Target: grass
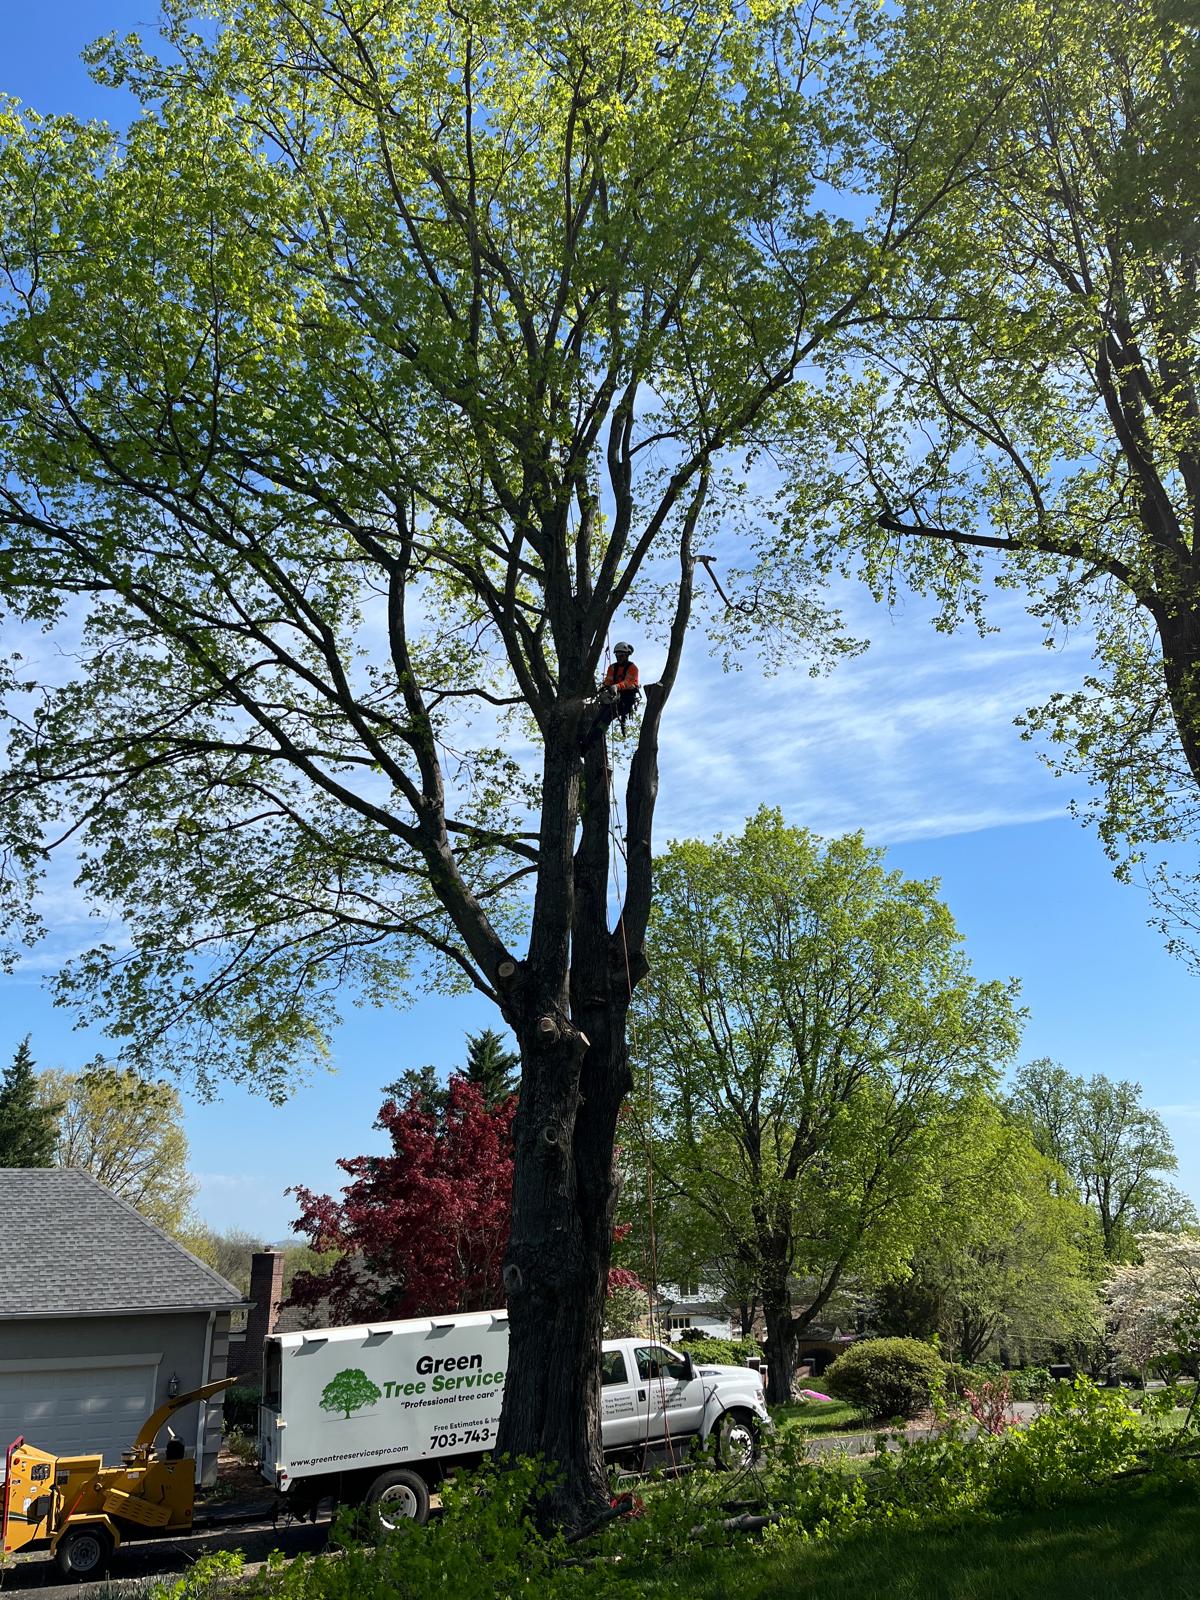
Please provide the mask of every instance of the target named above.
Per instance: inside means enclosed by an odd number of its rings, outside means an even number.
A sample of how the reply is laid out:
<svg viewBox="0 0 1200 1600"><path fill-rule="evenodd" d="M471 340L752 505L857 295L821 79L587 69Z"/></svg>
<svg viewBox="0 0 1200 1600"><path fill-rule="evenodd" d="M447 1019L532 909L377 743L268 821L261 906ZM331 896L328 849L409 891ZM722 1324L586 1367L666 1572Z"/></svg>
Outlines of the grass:
<svg viewBox="0 0 1200 1600"><path fill-rule="evenodd" d="M829 1403L821 1402L793 1403L771 1408L776 1427L781 1434L793 1432L812 1437L875 1431L874 1425L859 1408L848 1403L835 1400Z"/></svg>
<svg viewBox="0 0 1200 1600"><path fill-rule="evenodd" d="M1107 1493L1083 1503L941 1529L935 1526L871 1531L832 1544L813 1544L798 1554L748 1546L735 1552L700 1552L691 1560L674 1562L669 1575L633 1581L625 1592L633 1600L658 1600L686 1596L688 1600L778 1600L1195 1600L1200 1593L1200 1509L1193 1495L1137 1495L1128 1491Z"/></svg>

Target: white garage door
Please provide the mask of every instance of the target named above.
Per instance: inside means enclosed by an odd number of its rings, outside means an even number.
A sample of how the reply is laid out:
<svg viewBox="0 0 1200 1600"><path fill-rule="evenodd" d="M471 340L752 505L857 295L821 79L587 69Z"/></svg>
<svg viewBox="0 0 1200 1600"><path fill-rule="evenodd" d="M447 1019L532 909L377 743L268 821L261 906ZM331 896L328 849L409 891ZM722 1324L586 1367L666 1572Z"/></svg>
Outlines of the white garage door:
<svg viewBox="0 0 1200 1600"><path fill-rule="evenodd" d="M12 1363L0 1363L0 1475L3 1471L3 1448L21 1434L32 1444L56 1454L102 1453L107 1463L119 1463L122 1450L128 1449L154 1406L158 1356L150 1358L131 1358L123 1364L85 1364L81 1361L60 1366L30 1362L15 1370Z"/></svg>

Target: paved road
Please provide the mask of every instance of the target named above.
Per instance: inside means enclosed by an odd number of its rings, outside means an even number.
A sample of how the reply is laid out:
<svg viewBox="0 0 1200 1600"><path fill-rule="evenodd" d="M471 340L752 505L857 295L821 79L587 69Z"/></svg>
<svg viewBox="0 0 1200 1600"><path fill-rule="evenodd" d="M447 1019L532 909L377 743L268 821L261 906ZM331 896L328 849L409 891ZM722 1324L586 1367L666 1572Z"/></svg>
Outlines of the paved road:
<svg viewBox="0 0 1200 1600"><path fill-rule="evenodd" d="M859 1433L818 1436L809 1440L806 1446L806 1453L811 1456L844 1454L849 1455L863 1455L874 1451L876 1438L880 1432L889 1432L885 1427ZM1019 1421L1027 1421L1036 1414L1040 1408L1036 1402L1014 1402L1011 1409ZM935 1430L930 1428L910 1427L905 1431L909 1440L934 1437Z"/></svg>
<svg viewBox="0 0 1200 1600"><path fill-rule="evenodd" d="M269 1520L216 1530L199 1531L178 1539L129 1544L115 1555L109 1580L100 1584L62 1584L53 1562L24 1556L0 1573L0 1594L28 1593L40 1600L99 1600L99 1596L127 1596L132 1600L145 1592L151 1577L184 1573L201 1555L220 1550L242 1550L250 1564L261 1563L276 1548L290 1557L323 1549L329 1533L328 1519L313 1523L272 1526Z"/></svg>

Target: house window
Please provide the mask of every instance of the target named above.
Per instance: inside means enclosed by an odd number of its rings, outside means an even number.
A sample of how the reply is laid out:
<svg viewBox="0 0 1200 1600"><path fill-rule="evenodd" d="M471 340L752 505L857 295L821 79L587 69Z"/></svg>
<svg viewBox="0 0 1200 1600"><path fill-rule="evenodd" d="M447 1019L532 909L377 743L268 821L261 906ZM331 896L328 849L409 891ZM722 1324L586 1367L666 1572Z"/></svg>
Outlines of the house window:
<svg viewBox="0 0 1200 1600"><path fill-rule="evenodd" d="M697 1277L683 1279L678 1286L680 1298L699 1298L700 1285Z"/></svg>
<svg viewBox="0 0 1200 1600"><path fill-rule="evenodd" d="M692 1319L687 1315L669 1315L667 1319L667 1329L671 1332L676 1332L684 1330L692 1326Z"/></svg>

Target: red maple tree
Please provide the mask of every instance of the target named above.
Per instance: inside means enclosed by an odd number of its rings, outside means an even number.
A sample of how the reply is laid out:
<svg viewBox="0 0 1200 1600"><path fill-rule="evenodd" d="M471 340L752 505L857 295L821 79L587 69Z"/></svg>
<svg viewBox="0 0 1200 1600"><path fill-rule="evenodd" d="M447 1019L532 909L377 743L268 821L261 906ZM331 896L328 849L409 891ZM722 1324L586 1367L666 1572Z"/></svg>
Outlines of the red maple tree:
<svg viewBox="0 0 1200 1600"><path fill-rule="evenodd" d="M334 1324L500 1308L505 1302L501 1268L510 1230L513 1165L512 1125L518 1103L515 1094L490 1107L481 1088L456 1073L441 1106L418 1089L402 1103L392 1097L384 1102L376 1124L391 1138L391 1154L340 1159L337 1165L352 1178L339 1199L296 1186L301 1214L293 1226L317 1252L339 1252L338 1259L323 1270L297 1272L287 1304L322 1310ZM609 1271L609 1289L642 1286L635 1273L615 1265Z"/></svg>
<svg viewBox="0 0 1200 1600"><path fill-rule="evenodd" d="M351 1179L338 1198L296 1187L301 1213L293 1226L318 1252L341 1251L339 1259L326 1270L296 1273L288 1303L308 1307L325 1306L335 1323L479 1310L503 1305L502 1264L510 1227L513 1163L512 1124L517 1102L515 1095L489 1109L479 1088L457 1075L451 1078L444 1113L429 1105L419 1092L402 1105L392 1098L384 1102L377 1124L391 1137L391 1154L343 1159L337 1164Z"/></svg>

